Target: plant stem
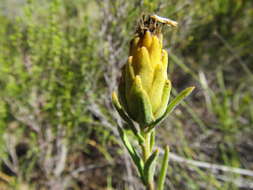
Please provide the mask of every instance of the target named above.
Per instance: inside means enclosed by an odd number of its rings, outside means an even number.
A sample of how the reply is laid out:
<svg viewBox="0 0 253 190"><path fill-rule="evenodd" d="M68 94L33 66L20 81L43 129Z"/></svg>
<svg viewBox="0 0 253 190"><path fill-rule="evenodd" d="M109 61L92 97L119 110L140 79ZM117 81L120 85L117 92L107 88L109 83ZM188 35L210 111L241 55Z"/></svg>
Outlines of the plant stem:
<svg viewBox="0 0 253 190"><path fill-rule="evenodd" d="M150 147L150 133L146 133L148 134L144 134L144 142L142 146L143 146L143 161L146 162L149 157L151 152Z"/></svg>
<svg viewBox="0 0 253 190"><path fill-rule="evenodd" d="M151 142L151 132L147 132L149 133L145 133L143 134L144 138L144 141L142 145L143 158L144 164L147 161L150 156L150 155L152 152L150 144ZM152 180L147 182L146 189L147 190L155 190L154 185L153 178Z"/></svg>
<svg viewBox="0 0 253 190"><path fill-rule="evenodd" d="M148 190L155 190L153 181L152 183L148 184L147 189Z"/></svg>

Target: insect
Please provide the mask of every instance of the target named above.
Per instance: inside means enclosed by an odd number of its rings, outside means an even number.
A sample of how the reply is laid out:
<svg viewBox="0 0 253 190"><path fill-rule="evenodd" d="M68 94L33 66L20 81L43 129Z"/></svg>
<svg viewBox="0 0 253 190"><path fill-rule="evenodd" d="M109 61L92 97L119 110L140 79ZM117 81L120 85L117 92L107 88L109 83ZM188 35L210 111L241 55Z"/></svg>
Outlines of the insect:
<svg viewBox="0 0 253 190"><path fill-rule="evenodd" d="M136 33L138 35L144 35L145 33L145 31L149 30L150 32L154 34L158 34L161 32L163 25L171 26L175 27L177 26L177 22L167 18L161 17L155 14L151 15L147 15L143 14L137 26Z"/></svg>
<svg viewBox="0 0 253 190"><path fill-rule="evenodd" d="M170 26L176 27L178 23L177 22L172 20L168 18L157 16L159 15L153 14L155 15L151 15L150 18L154 19L154 20L167 25Z"/></svg>

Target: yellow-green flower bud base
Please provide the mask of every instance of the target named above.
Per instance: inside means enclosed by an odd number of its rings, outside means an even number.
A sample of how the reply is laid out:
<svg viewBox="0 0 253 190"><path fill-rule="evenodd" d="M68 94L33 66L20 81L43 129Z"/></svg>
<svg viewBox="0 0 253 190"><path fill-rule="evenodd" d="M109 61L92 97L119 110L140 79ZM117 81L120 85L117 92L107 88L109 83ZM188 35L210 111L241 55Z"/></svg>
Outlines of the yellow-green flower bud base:
<svg viewBox="0 0 253 190"><path fill-rule="evenodd" d="M168 79L167 74L168 56L166 51L162 49L161 35L157 36L158 35L153 34L147 30L143 36L137 36L131 41L130 48L130 55L126 64L122 70L122 74L121 81L119 87L119 96L120 102L127 114L142 127L148 126L165 113L168 104L170 93L171 83Z"/></svg>

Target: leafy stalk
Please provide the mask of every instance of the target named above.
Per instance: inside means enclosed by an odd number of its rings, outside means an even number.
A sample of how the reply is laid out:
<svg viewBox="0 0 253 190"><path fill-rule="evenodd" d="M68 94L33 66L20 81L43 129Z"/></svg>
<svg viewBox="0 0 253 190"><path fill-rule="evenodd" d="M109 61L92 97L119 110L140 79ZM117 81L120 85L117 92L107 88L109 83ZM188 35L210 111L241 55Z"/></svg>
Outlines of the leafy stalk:
<svg viewBox="0 0 253 190"><path fill-rule="evenodd" d="M139 156L137 152L136 153L135 149L130 143L126 134L124 130L119 127L118 126L118 130L122 141L124 145L128 151L139 172L139 174L141 177L143 181L143 169L144 165L142 160Z"/></svg>
<svg viewBox="0 0 253 190"><path fill-rule="evenodd" d="M168 169L169 153L169 148L170 147L166 146L164 151L164 155L163 159L160 173L158 181L158 190L164 190L164 184L166 177L167 169Z"/></svg>
<svg viewBox="0 0 253 190"><path fill-rule="evenodd" d="M156 151L154 151L145 163L144 168L144 179L146 184L149 188L150 190L153 189L154 189L154 184L153 180L155 169L155 165L159 152L157 149Z"/></svg>

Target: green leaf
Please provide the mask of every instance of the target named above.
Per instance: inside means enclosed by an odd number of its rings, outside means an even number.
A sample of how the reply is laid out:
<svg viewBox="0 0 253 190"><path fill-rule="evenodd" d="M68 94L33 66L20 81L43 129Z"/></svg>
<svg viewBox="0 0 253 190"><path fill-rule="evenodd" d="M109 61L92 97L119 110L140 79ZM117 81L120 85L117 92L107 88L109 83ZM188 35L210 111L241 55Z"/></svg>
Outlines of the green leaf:
<svg viewBox="0 0 253 190"><path fill-rule="evenodd" d="M125 120L126 124L127 122L129 126L134 134L137 138L139 143L145 142L144 141L144 139L138 131L133 122L128 116L125 112L118 99L118 97L116 93L114 91L112 94L112 102L114 106L123 120Z"/></svg>
<svg viewBox="0 0 253 190"><path fill-rule="evenodd" d="M145 127L154 121L154 119L152 111L152 107L150 102L149 97L147 93L143 88L142 86L142 82L140 76L136 75L135 80L132 87L130 91L130 95L128 100L128 104L130 112L129 114L134 120L138 122L141 127Z"/></svg>
<svg viewBox="0 0 253 190"><path fill-rule="evenodd" d="M127 106L126 93L126 88L125 75L126 65L124 65L124 67L122 69L122 75L120 79L120 82L118 87L119 99L122 105L126 111L128 110Z"/></svg>
<svg viewBox="0 0 253 190"><path fill-rule="evenodd" d="M196 88L194 87L189 87L185 89L179 93L176 97L176 99L175 97L171 103L170 102L165 113L165 116L172 112L176 106L182 102L185 98L191 94L191 92Z"/></svg>
<svg viewBox="0 0 253 190"><path fill-rule="evenodd" d="M149 126L151 127L149 127L147 132L151 131L154 127L158 125L173 111L177 105L181 103L187 96L189 96L194 89L196 87L189 87L185 89L178 94L169 104L167 108L165 113L158 119Z"/></svg>
<svg viewBox="0 0 253 190"><path fill-rule="evenodd" d="M118 130L121 138L124 145L128 151L131 157L139 172L139 176L140 175L142 179L143 177L143 168L144 164L142 160L139 156L135 149L130 143L126 134L123 129L118 126Z"/></svg>
<svg viewBox="0 0 253 190"><path fill-rule="evenodd" d="M155 163L159 153L158 149L154 151L145 163L144 168L144 176L145 184L149 184L152 180L153 181L154 174L155 170Z"/></svg>
<svg viewBox="0 0 253 190"><path fill-rule="evenodd" d="M158 190L163 190L164 188L164 184L166 177L167 169L168 169L169 153L169 148L170 147L166 146L164 151L164 155L162 163L161 170L159 175L158 184Z"/></svg>
<svg viewBox="0 0 253 190"><path fill-rule="evenodd" d="M171 84L170 80L166 80L165 84L163 88L163 93L161 102L160 107L155 113L155 115L154 113L155 118L160 118L165 112L168 105L169 100L170 96L171 88L172 87Z"/></svg>
<svg viewBox="0 0 253 190"><path fill-rule="evenodd" d="M155 144L155 130L153 130L152 132L151 130L150 144L150 150L152 151Z"/></svg>

